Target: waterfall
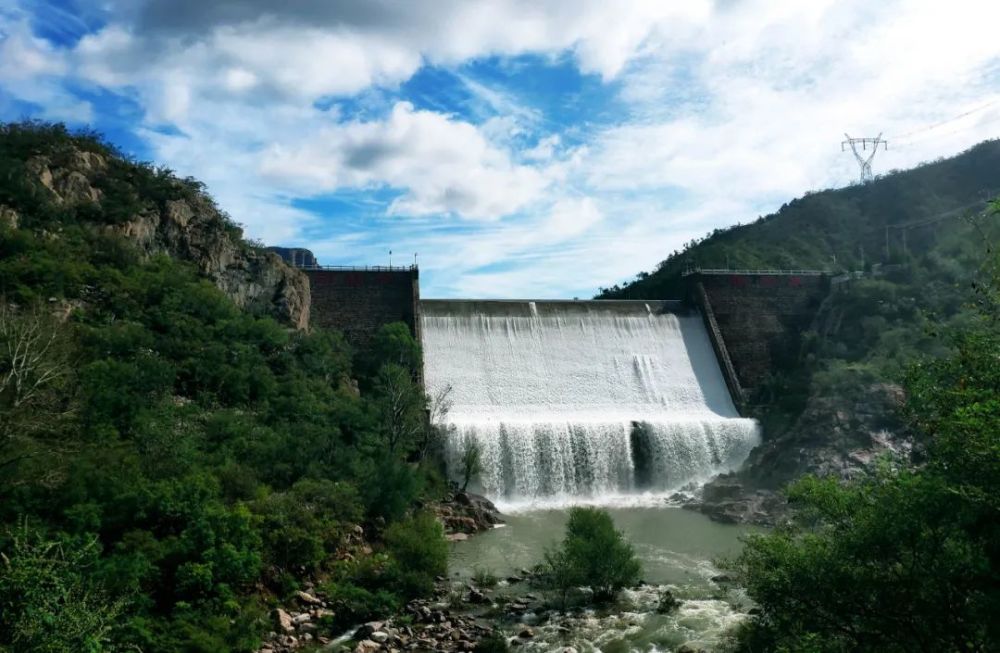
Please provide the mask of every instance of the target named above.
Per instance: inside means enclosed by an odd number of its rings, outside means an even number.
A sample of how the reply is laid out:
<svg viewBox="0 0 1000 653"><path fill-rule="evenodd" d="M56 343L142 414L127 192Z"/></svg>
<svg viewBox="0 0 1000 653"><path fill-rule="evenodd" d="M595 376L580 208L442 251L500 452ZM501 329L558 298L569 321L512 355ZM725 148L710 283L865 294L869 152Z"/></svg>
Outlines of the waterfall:
<svg viewBox="0 0 1000 653"><path fill-rule="evenodd" d="M421 332L427 390L433 398L449 387L447 402L451 407L441 420L447 428L446 452L452 477L460 475L462 454L471 441L480 446L482 467L478 482L486 495L503 503L546 500L601 500L625 496L656 495L699 484L720 473L738 468L759 440L756 421L738 417L700 316L669 302L595 301L497 301L425 300L421 302Z"/></svg>

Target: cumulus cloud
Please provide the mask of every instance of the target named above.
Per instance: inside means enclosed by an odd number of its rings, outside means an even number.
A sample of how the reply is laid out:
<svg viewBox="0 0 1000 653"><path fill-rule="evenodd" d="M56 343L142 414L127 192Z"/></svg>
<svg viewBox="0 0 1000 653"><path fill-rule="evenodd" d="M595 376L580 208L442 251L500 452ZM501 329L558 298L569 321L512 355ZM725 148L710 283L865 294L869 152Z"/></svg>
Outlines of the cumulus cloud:
<svg viewBox="0 0 1000 653"><path fill-rule="evenodd" d="M0 78L2 89L17 99L41 107L40 116L47 119L86 122L92 118L92 109L89 103L79 100L66 90L60 82L60 77L66 74L68 67L65 55L46 40L34 36L27 17L0 15Z"/></svg>
<svg viewBox="0 0 1000 653"><path fill-rule="evenodd" d="M87 122L95 110L75 89L120 95L144 112L135 131L149 143L157 160L205 180L224 208L265 241L312 245L330 261L364 262L389 249L420 252L429 294L583 295L651 266L695 235L770 211L807 190L847 183L857 174L853 158L838 148L844 131L869 137L884 130L891 148L875 160L876 173L955 153L1000 130L1000 57L994 44L1000 8L977 0L886 0L769 0L608 3L602 0L471 0L331 2L324 0L209 2L202 0L108 0L104 21L77 41L56 45L31 31L45 16L0 11L0 110L9 98L41 107L38 116ZM501 72L516 68L525 53L557 70L569 62L613 102L613 109L591 116L581 97L545 80L527 94ZM358 219L302 209L300 200L330 196L360 201ZM452 86L408 89L406 83L428 65L446 71Z"/></svg>
<svg viewBox="0 0 1000 653"><path fill-rule="evenodd" d="M360 188L383 185L404 191L390 206L390 214L417 215L451 214L472 219L495 219L515 212L539 197L548 184L544 174L538 169L513 163L508 153L492 145L474 125L435 112L416 110L409 102L398 102L386 120L366 122L350 121L328 127L294 148L281 145L273 145L261 157L261 174L303 192L331 192L345 187Z"/></svg>

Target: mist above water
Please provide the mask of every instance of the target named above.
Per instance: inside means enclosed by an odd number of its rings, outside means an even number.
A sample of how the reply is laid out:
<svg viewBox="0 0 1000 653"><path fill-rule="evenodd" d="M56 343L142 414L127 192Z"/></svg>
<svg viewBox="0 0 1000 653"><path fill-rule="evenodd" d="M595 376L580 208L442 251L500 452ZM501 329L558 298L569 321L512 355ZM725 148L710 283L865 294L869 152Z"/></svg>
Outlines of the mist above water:
<svg viewBox="0 0 1000 653"><path fill-rule="evenodd" d="M420 308L426 384L432 396L449 387L450 410L442 420L450 427L447 446L452 475L459 474L461 454L471 441L478 443L482 456L481 489L492 498L506 505L592 501L602 503L638 502L705 481L719 473L737 468L759 440L755 421L738 417L699 314L674 312L680 308L671 303L622 301L516 302L424 300Z"/></svg>

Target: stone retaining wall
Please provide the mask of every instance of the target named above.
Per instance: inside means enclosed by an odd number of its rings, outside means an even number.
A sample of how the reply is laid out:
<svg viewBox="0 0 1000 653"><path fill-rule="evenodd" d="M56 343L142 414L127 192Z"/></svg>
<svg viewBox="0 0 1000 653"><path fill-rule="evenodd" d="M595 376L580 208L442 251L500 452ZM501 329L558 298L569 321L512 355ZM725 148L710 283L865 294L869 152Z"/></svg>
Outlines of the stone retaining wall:
<svg viewBox="0 0 1000 653"><path fill-rule="evenodd" d="M406 323L419 341L419 277L417 268L407 269L377 270L327 269L304 269L311 283L311 325L340 330L353 345L364 346L382 325L399 321Z"/></svg>
<svg viewBox="0 0 1000 653"><path fill-rule="evenodd" d="M691 299L699 306L698 287L704 290L704 298L718 328L742 390L751 393L767 378L775 362L798 356L801 334L810 327L817 310L829 291L829 277L822 275L743 274L694 273L688 277ZM720 354L720 365L727 364ZM733 400L740 401L735 391Z"/></svg>

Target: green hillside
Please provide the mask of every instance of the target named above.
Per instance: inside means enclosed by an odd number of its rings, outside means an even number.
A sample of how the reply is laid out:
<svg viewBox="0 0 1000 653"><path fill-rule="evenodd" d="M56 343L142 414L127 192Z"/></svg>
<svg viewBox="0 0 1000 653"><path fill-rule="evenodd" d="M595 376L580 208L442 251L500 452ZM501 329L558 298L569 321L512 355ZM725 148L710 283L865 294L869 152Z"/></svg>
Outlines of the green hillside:
<svg viewBox="0 0 1000 653"><path fill-rule="evenodd" d="M839 286L821 306L809 330L801 334L799 354L778 362L766 382L756 389L747 409L763 423L765 444L752 455L741 480L750 487L776 488L806 472L852 474L860 458L888 447L909 451L909 426L900 414L901 381L910 367L920 360L942 356L952 349L951 341L940 334L967 326L975 318L976 286L990 277L990 253L1000 241L1000 215L987 199L1000 194L1000 141L987 141L956 157L885 175L872 183L813 193L790 202L777 212L748 224L716 231L670 255L652 273L640 273L633 282L601 291L604 298L674 298L683 296L683 272L688 268L773 269L821 269L838 276L851 271L857 278Z"/></svg>
<svg viewBox="0 0 1000 653"><path fill-rule="evenodd" d="M747 224L717 230L669 255L654 271L639 273L635 280L601 290L600 298L674 298L681 295L680 276L687 267L749 269L821 269L834 273L866 269L877 263L900 263L936 257L934 253L975 234L960 219L982 207L986 199L1000 195L1000 140L983 142L957 157L932 162L911 170L890 172L872 183L810 193L783 206L779 211Z"/></svg>
<svg viewBox="0 0 1000 653"><path fill-rule="evenodd" d="M95 136L71 134L58 125L0 125L0 552L0 651L250 651L259 648L262 635L275 628L267 610L310 580L326 579L332 609L320 626L327 633L399 607L407 598L427 592L435 574L443 573L445 546L440 526L412 511L417 502L439 497L442 483L436 462L426 457L425 397L413 379L420 353L407 328L386 328L369 351L353 351L338 333L299 330L271 315L282 311L248 300L267 274L283 281L278 293L288 291L300 274L241 238L240 228L215 208L198 183L125 158ZM219 253L227 262L214 277L206 273ZM152 245L178 251L147 251L137 245L143 236Z"/></svg>

